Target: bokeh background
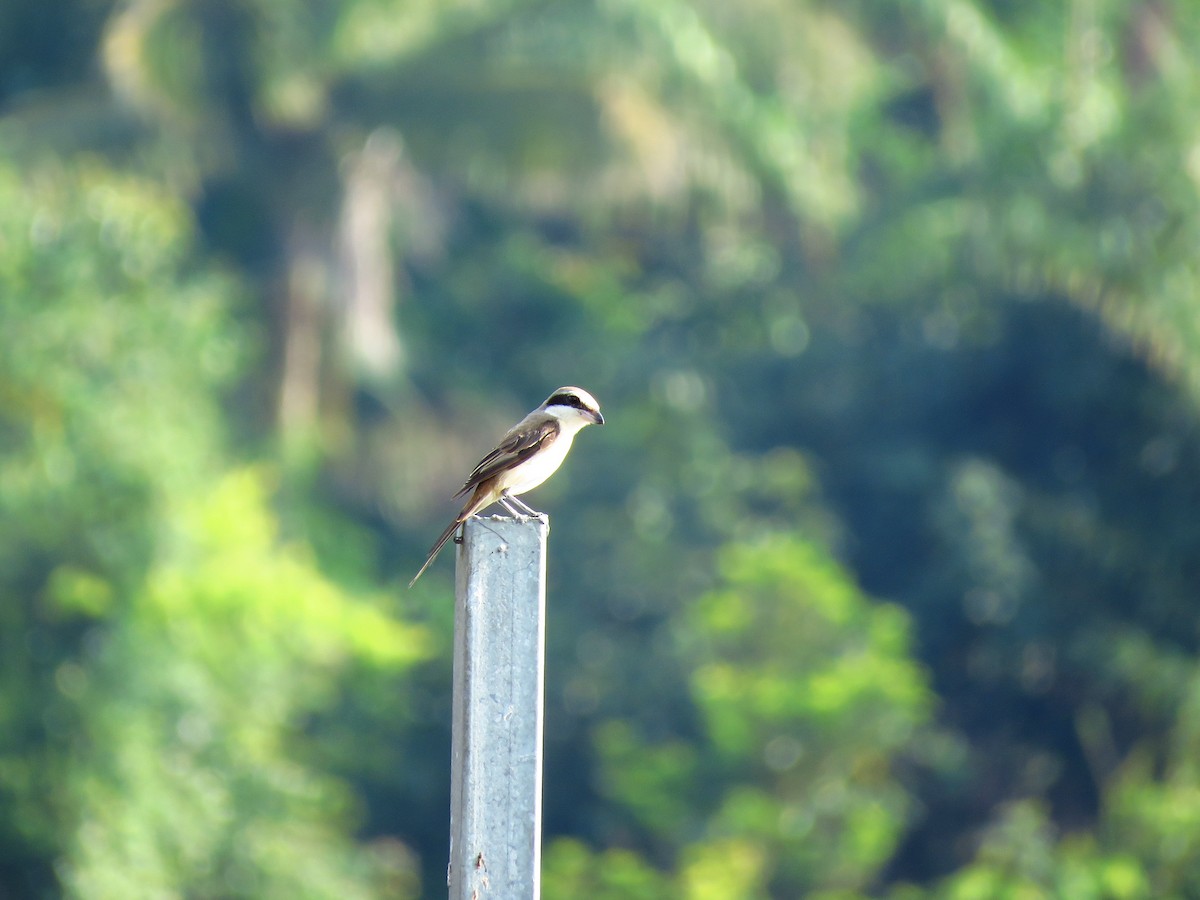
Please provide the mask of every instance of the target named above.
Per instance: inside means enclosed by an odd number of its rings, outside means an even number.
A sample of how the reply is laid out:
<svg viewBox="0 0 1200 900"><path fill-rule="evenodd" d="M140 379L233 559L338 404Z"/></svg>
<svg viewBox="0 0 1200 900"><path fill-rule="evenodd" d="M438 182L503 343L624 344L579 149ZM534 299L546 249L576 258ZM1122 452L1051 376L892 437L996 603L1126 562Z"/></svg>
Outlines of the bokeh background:
<svg viewBox="0 0 1200 900"><path fill-rule="evenodd" d="M581 384L601 398L610 426L584 432L562 473L528 499L551 514L545 864L547 899L1182 898L1200 894L1200 4L1170 0L7 0L0 4L0 898L398 898L445 895L453 562L444 557L411 592L404 587L454 508L447 497L500 432L560 384Z"/></svg>

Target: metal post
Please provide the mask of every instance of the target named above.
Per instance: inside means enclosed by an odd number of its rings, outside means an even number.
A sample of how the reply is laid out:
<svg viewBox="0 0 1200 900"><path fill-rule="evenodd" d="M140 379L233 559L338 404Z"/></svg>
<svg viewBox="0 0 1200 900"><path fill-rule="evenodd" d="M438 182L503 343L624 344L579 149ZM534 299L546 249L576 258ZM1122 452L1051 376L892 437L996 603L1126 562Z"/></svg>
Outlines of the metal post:
<svg viewBox="0 0 1200 900"><path fill-rule="evenodd" d="M453 691L450 900L537 900L540 896L545 578L545 553L549 523L545 516L536 519L474 518L467 520L457 562Z"/></svg>

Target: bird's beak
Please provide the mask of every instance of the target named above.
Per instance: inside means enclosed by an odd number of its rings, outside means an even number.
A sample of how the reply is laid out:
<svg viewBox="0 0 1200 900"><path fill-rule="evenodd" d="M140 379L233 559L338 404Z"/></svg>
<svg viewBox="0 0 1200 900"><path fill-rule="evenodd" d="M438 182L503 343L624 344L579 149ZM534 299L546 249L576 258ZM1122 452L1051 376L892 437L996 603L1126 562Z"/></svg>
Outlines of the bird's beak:
<svg viewBox="0 0 1200 900"><path fill-rule="evenodd" d="M598 411L589 415L593 423L597 425L605 425L605 420L602 414Z"/></svg>

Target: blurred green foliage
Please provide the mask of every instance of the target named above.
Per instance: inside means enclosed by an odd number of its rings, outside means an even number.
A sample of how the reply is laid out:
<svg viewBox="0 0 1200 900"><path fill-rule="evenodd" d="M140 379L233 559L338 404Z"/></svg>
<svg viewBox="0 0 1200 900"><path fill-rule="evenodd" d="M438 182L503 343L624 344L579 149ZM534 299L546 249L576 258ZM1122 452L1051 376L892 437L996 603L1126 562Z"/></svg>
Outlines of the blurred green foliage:
<svg viewBox="0 0 1200 900"><path fill-rule="evenodd" d="M1200 317L1197 313L1199 8L1183 0L826 3L819 0L482 2L227 0L9 2L0 20L0 897L439 897L446 860L451 607L447 565L403 591L465 470L510 422L559 383L583 383L603 401L611 426L580 441L564 471L531 500L552 512L544 884L546 898L1144 898L1200 896L1200 640L1194 602L1200 578Z"/></svg>
<svg viewBox="0 0 1200 900"><path fill-rule="evenodd" d="M351 598L321 576L305 553L277 546L260 479L245 471L228 476L179 515L178 560L152 569L132 608L108 633L92 667L66 667L55 674L59 689L86 710L80 750L72 754L69 787L80 807L63 874L69 892L81 896L127 896L175 892L180 884L201 896L292 897L394 896L412 889L409 859L386 845L362 848L347 844L345 830L353 821L354 804L345 786L305 766L305 719L334 700L330 684L351 657L370 665L382 675L404 669L426 656L428 641L420 629L396 624L373 603Z"/></svg>
<svg viewBox="0 0 1200 900"><path fill-rule="evenodd" d="M690 666L689 687L702 723L699 735L688 741L646 742L620 719L603 723L595 734L602 792L657 849L680 862L675 884L653 896L710 897L792 896L829 887L861 888L870 884L896 848L911 800L892 770L893 758L915 742L917 731L929 724L930 700L923 675L909 655L907 619L901 610L868 601L818 547L782 534L753 544L727 544L718 563L719 584L680 617L677 639ZM583 879L554 889L558 896L587 896L593 886ZM568 842L562 865L578 866L579 847ZM599 854L590 869L603 869L609 860Z"/></svg>
<svg viewBox="0 0 1200 900"><path fill-rule="evenodd" d="M3 613L0 694L5 726L0 742L0 790L5 795L7 860L29 859L34 881L46 880L71 807L63 783L70 744L77 739L81 710L62 689L61 673L84 674L83 661L98 623L120 621L158 554L154 533L164 527L169 500L199 489L214 452L219 418L214 392L232 375L239 356L238 338L226 325L228 284L213 274L188 273L186 263L187 207L152 183L87 162L74 166L50 161L23 173L7 166L0 175L0 328L6 341L0 364L0 543Z"/></svg>

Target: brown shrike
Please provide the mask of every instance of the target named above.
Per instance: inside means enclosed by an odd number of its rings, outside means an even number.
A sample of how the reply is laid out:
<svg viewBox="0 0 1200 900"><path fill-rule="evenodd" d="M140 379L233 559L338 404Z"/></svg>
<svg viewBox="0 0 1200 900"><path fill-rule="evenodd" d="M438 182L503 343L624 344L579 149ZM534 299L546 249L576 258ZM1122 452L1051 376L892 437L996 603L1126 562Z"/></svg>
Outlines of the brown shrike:
<svg viewBox="0 0 1200 900"><path fill-rule="evenodd" d="M605 421L594 397L582 388L568 386L557 389L545 402L506 433L497 446L480 461L454 499L470 494L470 498L432 547L425 562L410 583L410 588L433 561L444 545L465 521L497 501L515 516L536 516L541 515L516 497L542 484L560 467L578 431L590 424L604 425Z"/></svg>

